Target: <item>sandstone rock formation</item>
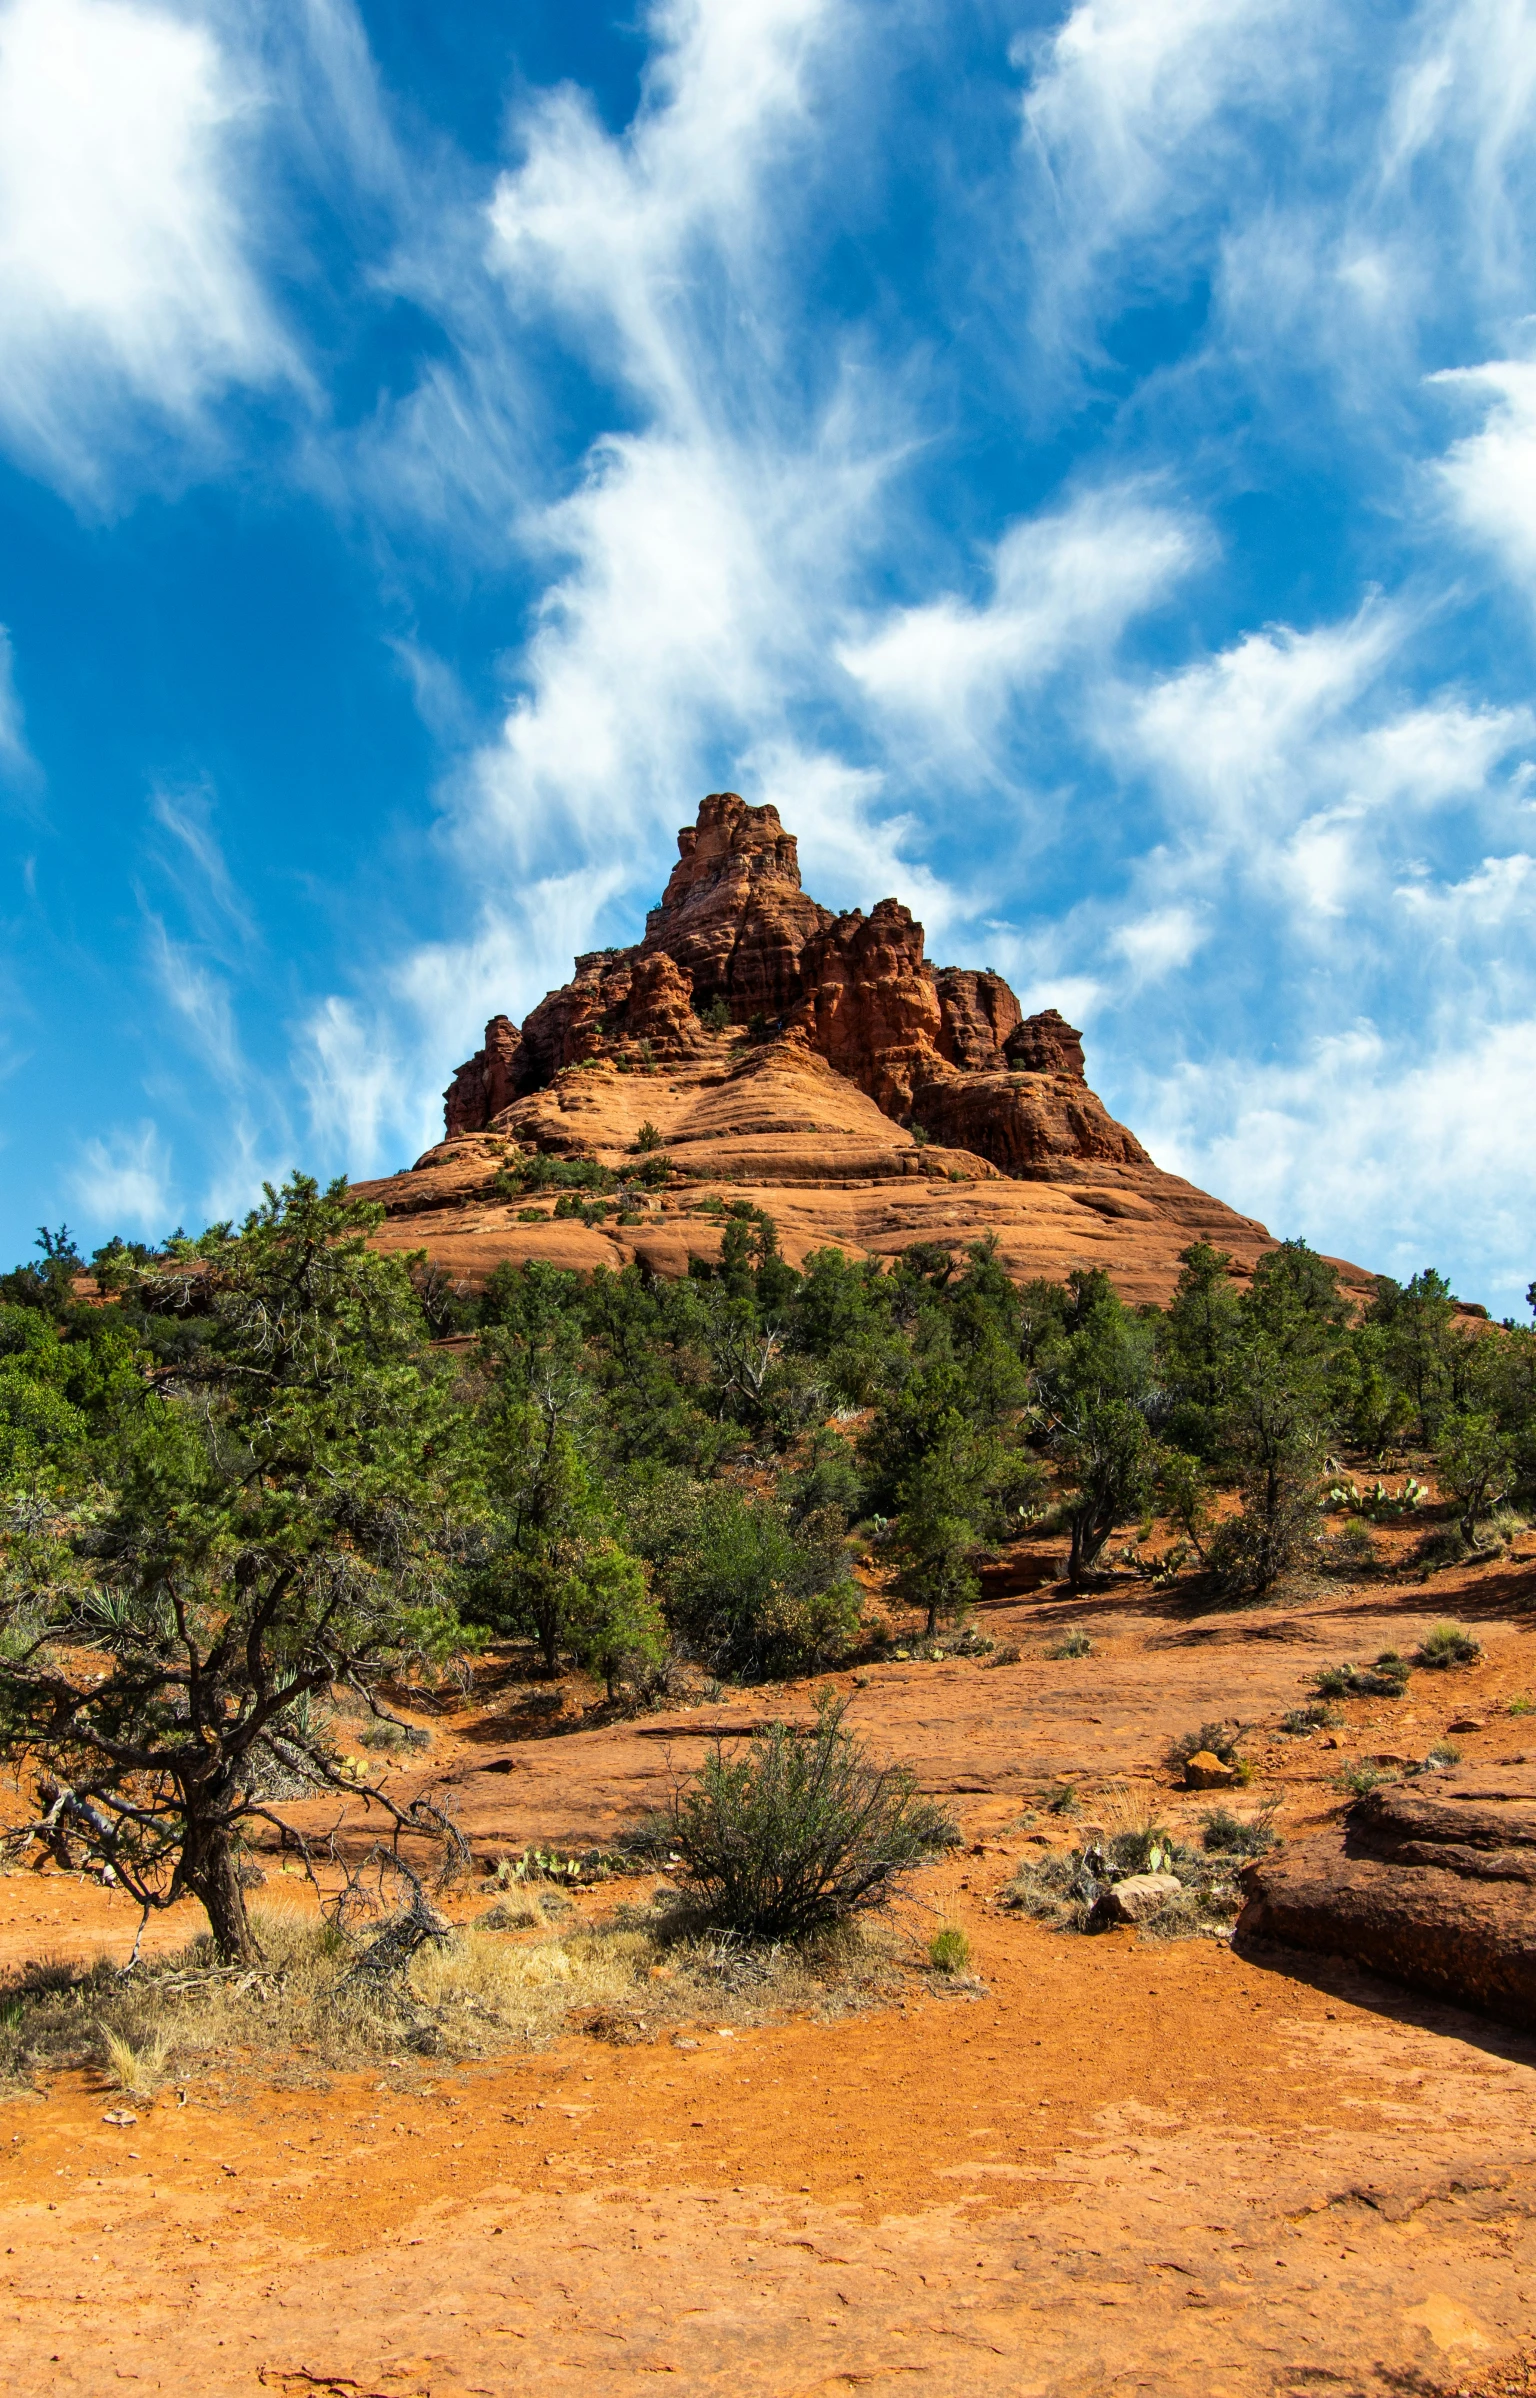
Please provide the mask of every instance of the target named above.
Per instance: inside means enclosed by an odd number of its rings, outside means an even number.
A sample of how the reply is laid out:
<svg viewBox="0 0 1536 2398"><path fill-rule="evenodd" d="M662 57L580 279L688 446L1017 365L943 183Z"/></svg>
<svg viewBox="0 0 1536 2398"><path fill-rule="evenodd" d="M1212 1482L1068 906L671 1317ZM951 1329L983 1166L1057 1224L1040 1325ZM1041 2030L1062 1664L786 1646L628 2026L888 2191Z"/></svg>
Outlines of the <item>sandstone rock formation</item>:
<svg viewBox="0 0 1536 2398"><path fill-rule="evenodd" d="M660 1271L685 1270L689 1249L708 1252L710 1233L682 1222L701 1184L718 1184L776 1214L791 1257L832 1241L862 1254L891 1254L917 1237L957 1242L995 1232L1010 1272L1064 1274L1076 1265L1105 1264L1130 1297L1166 1298L1182 1247L1201 1236L1225 1246L1245 1271L1271 1242L1266 1229L1160 1169L1086 1084L1081 1035L1053 1008L1025 1019L1014 992L995 972L929 964L922 927L895 897L835 916L801 889L796 843L773 809L721 792L678 834L679 860L638 945L579 956L572 981L543 999L520 1028L499 1014L446 1092L446 1139L409 1172L368 1187L392 1218L385 1244L421 1243L471 1283L506 1256L540 1255L585 1268L640 1257ZM626 1170L645 1124L655 1126L675 1170L669 1198L630 1197L622 1226L554 1221L551 1206L514 1208L503 1165L530 1149Z"/></svg>
<svg viewBox="0 0 1536 2398"><path fill-rule="evenodd" d="M1528 2030L1536 2029L1536 1770L1524 1765L1443 1775L1372 1791L1353 1805L1338 1831L1258 1861L1244 1871L1248 1895L1235 1937L1341 1956L1398 1981Z"/></svg>

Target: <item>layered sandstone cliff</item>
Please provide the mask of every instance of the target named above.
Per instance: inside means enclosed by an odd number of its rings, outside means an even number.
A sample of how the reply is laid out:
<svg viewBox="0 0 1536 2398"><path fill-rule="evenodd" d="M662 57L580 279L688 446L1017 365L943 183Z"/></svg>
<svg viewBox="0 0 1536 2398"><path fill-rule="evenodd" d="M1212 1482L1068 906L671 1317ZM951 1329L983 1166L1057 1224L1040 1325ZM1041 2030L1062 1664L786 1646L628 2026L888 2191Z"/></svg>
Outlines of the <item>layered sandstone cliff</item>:
<svg viewBox="0 0 1536 2398"><path fill-rule="evenodd" d="M693 1212L709 1188L771 1208L793 1257L830 1242L864 1254L892 1253L917 1237L959 1242L993 1232L1011 1272L1063 1274L1075 1265L1104 1264L1130 1296L1166 1297L1183 1247L1200 1236L1220 1243L1245 1270L1272 1241L1265 1228L1159 1168L1087 1085L1081 1036L1054 1008L1026 1018L1008 984L995 973L928 963L923 928L896 898L835 916L802 890L796 844L774 809L712 794L679 837L679 860L638 945L580 956L573 980L544 998L520 1027L499 1014L446 1092L446 1139L407 1173L368 1187L389 1210L386 1243L424 1245L473 1282L504 1257L539 1255L583 1268L632 1259L677 1272L712 1240ZM509 1166L533 1151L591 1161L624 1176L657 1139L671 1164L665 1192L626 1191L621 1222L579 1222L547 1200L515 1206Z"/></svg>

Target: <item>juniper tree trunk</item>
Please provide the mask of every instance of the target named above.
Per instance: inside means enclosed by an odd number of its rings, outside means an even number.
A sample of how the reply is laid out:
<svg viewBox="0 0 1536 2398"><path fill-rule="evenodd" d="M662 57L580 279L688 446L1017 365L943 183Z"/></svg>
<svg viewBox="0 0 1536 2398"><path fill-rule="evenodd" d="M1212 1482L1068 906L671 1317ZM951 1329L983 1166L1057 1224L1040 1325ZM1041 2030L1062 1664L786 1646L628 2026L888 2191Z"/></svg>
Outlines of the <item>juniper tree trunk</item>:
<svg viewBox="0 0 1536 2398"><path fill-rule="evenodd" d="M211 1819L198 1817L189 1811L182 1863L182 1879L204 1907L218 1952L227 1962L254 1962L262 1954L249 1920L227 1822L221 1812Z"/></svg>

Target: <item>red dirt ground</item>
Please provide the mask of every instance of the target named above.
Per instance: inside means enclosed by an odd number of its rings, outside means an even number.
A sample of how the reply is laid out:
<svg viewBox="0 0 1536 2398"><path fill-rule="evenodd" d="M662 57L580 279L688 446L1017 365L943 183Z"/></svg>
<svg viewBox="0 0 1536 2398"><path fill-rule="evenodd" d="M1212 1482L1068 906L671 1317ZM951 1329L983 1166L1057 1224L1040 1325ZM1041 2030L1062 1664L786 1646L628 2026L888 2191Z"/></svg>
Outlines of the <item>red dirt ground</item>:
<svg viewBox="0 0 1536 2398"><path fill-rule="evenodd" d="M863 2388L1050 2398L1134 2390L1214 2398L1536 2389L1536 2042L1316 1959L1239 1957L1222 1943L1057 1936L995 1905L1020 1856L1055 1827L1019 1817L1057 1775L1080 1775L1087 1804L1108 1779L1140 1784L1175 1824L1197 1816L1159 1761L1169 1737L1215 1715L1273 1725L1322 1662L1411 1644L1446 1614L1476 1626L1487 1657L1465 1673L1416 1675L1403 1702L1351 1705L1339 1750L1256 1731L1257 1798L1279 1790L1281 1829L1294 1838L1342 1802L1331 1778L1350 1757L1422 1753L1469 1711L1485 1728L1456 1737L1468 1763L1536 1749L1510 1699L1536 1685L1536 1558L1467 1574L1326 1588L1281 1609L1208 1615L1137 1583L1076 1601L1056 1586L986 1608L984 1628L1025 1652L1019 1664L892 1662L831 1678L876 1746L908 1757L960 1815L973 1846L926 1885L973 1940L978 1985L828 2022L803 2020L618 2050L573 2034L546 2051L448 2070L426 2061L281 2090L248 2065L106 2123L122 2102L85 2076L63 2076L0 2116L0 2359L20 2392L374 2393L399 2398L543 2390L753 2392L791 2398ZM430 1764L485 1858L539 1839L605 1839L696 1755L703 1725L810 1711L806 1687L634 1723L538 1734L507 1690L437 1722ZM131 1945L133 1914L109 1894L50 1872L0 1879L0 1960ZM1075 1620L1094 1636L1093 1656L1050 1663L1042 1650ZM152 1927L157 1948L201 1928L191 1908ZM263 1900L304 1905L302 1888L273 1874Z"/></svg>

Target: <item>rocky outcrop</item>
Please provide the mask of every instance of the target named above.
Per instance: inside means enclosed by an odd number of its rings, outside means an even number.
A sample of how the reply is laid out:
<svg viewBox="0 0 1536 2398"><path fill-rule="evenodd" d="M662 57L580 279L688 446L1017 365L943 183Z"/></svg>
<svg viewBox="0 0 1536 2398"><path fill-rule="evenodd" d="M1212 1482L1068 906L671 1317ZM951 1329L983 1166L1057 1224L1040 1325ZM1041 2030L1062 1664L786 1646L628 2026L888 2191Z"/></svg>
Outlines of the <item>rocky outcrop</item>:
<svg viewBox="0 0 1536 2398"><path fill-rule="evenodd" d="M567 1069L603 1057L632 1064L699 1056L704 1013L719 1010L733 1024L805 1044L900 1124L915 1125L931 1140L987 1158L1004 1173L1033 1180L1073 1174L1082 1166L1146 1164L1146 1153L1086 1086L1081 1037L1054 1008L1025 1019L1009 985L993 971L933 966L926 960L924 928L896 898L834 917L802 891L796 842L772 806L751 807L736 794L720 792L702 802L697 823L679 832L679 860L639 945L580 956L572 982L541 1000L519 1032L504 1015L491 1020L482 1051L458 1069L445 1101L449 1136L488 1128Z"/></svg>
<svg viewBox="0 0 1536 2398"><path fill-rule="evenodd" d="M735 1022L747 1024L756 1016L773 1021L798 1003L804 988L801 959L806 943L832 919L801 887L796 838L785 832L774 806L751 807L735 793L710 794L701 804L697 824L678 832L679 857L659 906L648 914L642 952L665 951L690 977L701 1008L723 1000Z"/></svg>
<svg viewBox="0 0 1536 2398"><path fill-rule="evenodd" d="M705 1184L771 1211L792 1261L828 1245L879 1259L919 1239L958 1247L986 1234L1010 1274L1062 1277L1076 1267L1101 1266L1129 1298L1166 1300L1178 1276L1180 1251L1197 1238L1227 1249L1241 1275L1273 1244L1264 1227L1158 1167L1087 1085L1081 1036L1054 1007L1025 1018L1009 985L992 970L931 965L922 926L895 897L835 916L802 890L796 843L773 808L717 792L678 835L679 860L638 944L579 956L572 980L540 1001L520 1028L499 1014L446 1093L447 1139L408 1172L363 1188L387 1208L383 1246L425 1246L449 1270L476 1284L504 1260L532 1257L583 1269L638 1261L659 1272L686 1271L690 1248L707 1250L712 1234L693 1217ZM530 1150L603 1166L626 1193L601 1219L555 1218L553 1195L529 1203L506 1168ZM664 1191L640 1186L641 1136L670 1160ZM1369 1278L1346 1267L1346 1284L1369 1296Z"/></svg>
<svg viewBox="0 0 1536 2398"><path fill-rule="evenodd" d="M950 1064L964 1070L992 1071L1006 1063L1005 1043L1017 1032L1021 1021L1019 1002L1007 983L994 972L952 968L939 969L934 978L941 1016L938 1044L941 1056Z"/></svg>
<svg viewBox="0 0 1536 2398"><path fill-rule="evenodd" d="M787 1026L870 1096L884 1112L900 1119L910 1112L916 1087L945 1070L939 1047L943 1021L934 975L923 959L924 929L897 900L880 900L867 919L858 910L838 918L808 944L801 960L806 993Z"/></svg>
<svg viewBox="0 0 1536 2398"><path fill-rule="evenodd" d="M1003 1048L1007 1064L1016 1070L1062 1076L1082 1082L1085 1078L1085 1064L1081 1033L1069 1025L1056 1009L1051 1008L1022 1021L1007 1036Z"/></svg>
<svg viewBox="0 0 1536 2398"><path fill-rule="evenodd" d="M1076 1179L1079 1173L1103 1165L1150 1165L1150 1158L1132 1133L1114 1119L1082 1079L1063 1073L1012 1074L958 1074L928 1079L913 1095L912 1116L934 1139L975 1150L997 1164L1003 1172L1022 1179Z"/></svg>
<svg viewBox="0 0 1536 2398"><path fill-rule="evenodd" d="M1530 2031L1536 2028L1536 1769L1520 1766L1430 1777L1371 1792L1354 1804L1336 1832L1261 1860L1244 1870L1248 1896L1235 1933L1239 1942L1271 1943L1344 1957L1395 1980Z"/></svg>
<svg viewBox="0 0 1536 2398"><path fill-rule="evenodd" d="M445 1125L448 1136L484 1127L519 1094L522 1037L518 1029L505 1014L498 1014L486 1024L484 1047L457 1069L445 1096Z"/></svg>

